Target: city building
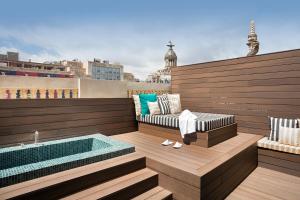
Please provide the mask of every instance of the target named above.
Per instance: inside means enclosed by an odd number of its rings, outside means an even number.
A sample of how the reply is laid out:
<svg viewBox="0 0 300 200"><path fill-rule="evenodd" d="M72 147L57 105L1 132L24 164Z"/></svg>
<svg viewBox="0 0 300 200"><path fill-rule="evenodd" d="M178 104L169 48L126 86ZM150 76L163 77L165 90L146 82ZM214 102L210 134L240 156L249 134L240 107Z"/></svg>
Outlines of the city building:
<svg viewBox="0 0 300 200"><path fill-rule="evenodd" d="M149 75L148 76L146 80L148 82L163 83L167 83L168 85L171 81L171 70L172 68L177 66L177 56L173 49L174 46L170 40L168 45L165 45L169 47L169 48L164 58L165 62L165 66L164 68L153 73Z"/></svg>
<svg viewBox="0 0 300 200"><path fill-rule="evenodd" d="M66 67L67 72L69 72L76 77L81 78L85 77L86 73L86 69L83 67L83 63L80 61L76 59L75 59L71 61L66 60L62 61L61 60L61 64Z"/></svg>
<svg viewBox="0 0 300 200"><path fill-rule="evenodd" d="M19 54L16 52L7 52L7 54L0 54L0 75L7 75L28 76L49 77L69 78L74 76L70 74L72 73L66 71L66 67L59 62L53 63L40 63L28 61L20 61L19 58Z"/></svg>
<svg viewBox="0 0 300 200"><path fill-rule="evenodd" d="M19 53L17 52L8 52L5 54L0 54L0 60L4 60L17 61L19 60Z"/></svg>
<svg viewBox="0 0 300 200"><path fill-rule="evenodd" d="M88 64L88 73L91 77L92 79L103 80L124 80L123 65L116 63L109 63L109 61L105 60L101 62L101 60L99 59L94 59L94 61L89 61Z"/></svg>
<svg viewBox="0 0 300 200"><path fill-rule="evenodd" d="M134 82L139 82L139 79L135 78L134 74L126 72L124 72L124 80Z"/></svg>

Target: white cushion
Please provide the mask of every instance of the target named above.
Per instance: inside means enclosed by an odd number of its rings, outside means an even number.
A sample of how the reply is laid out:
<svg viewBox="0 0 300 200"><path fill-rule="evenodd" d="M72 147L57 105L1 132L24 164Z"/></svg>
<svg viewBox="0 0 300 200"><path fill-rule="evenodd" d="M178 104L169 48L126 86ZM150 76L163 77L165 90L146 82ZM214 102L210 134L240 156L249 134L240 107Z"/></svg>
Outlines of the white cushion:
<svg viewBox="0 0 300 200"><path fill-rule="evenodd" d="M295 146L300 146L300 128L290 128L282 126L280 126L279 133L279 140L278 142L282 144L290 145Z"/></svg>
<svg viewBox="0 0 300 200"><path fill-rule="evenodd" d="M300 154L300 147L288 145L282 144L276 141L269 140L268 137L265 137L263 138L257 142L257 146L260 147L269 149L274 150L285 152L296 154Z"/></svg>
<svg viewBox="0 0 300 200"><path fill-rule="evenodd" d="M167 94L168 99L170 106L171 114L180 113L182 111L181 108L180 95L178 94Z"/></svg>
<svg viewBox="0 0 300 200"><path fill-rule="evenodd" d="M134 101L135 107L136 116L140 116L141 112L141 107L139 95L132 95Z"/></svg>
<svg viewBox="0 0 300 200"><path fill-rule="evenodd" d="M157 101L153 102L147 102L149 108L150 114L151 115L156 115L161 114L159 106Z"/></svg>

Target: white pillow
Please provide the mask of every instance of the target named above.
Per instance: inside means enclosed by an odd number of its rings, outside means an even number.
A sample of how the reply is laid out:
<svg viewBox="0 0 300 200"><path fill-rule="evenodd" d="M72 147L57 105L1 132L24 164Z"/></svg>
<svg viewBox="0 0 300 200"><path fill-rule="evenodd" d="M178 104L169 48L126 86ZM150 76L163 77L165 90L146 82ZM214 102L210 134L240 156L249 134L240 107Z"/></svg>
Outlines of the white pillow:
<svg viewBox="0 0 300 200"><path fill-rule="evenodd" d="M180 113L182 111L181 108L180 95L178 94L167 94L168 99L170 106L171 114Z"/></svg>
<svg viewBox="0 0 300 200"><path fill-rule="evenodd" d="M300 146L300 128L291 128L280 126L279 131L279 139L278 141L279 143L294 146Z"/></svg>
<svg viewBox="0 0 300 200"><path fill-rule="evenodd" d="M136 116L139 116L141 113L141 107L139 95L132 95L134 101L135 107Z"/></svg>
<svg viewBox="0 0 300 200"><path fill-rule="evenodd" d="M150 114L151 115L156 115L161 114L159 106L157 101L153 102L147 102L149 108Z"/></svg>

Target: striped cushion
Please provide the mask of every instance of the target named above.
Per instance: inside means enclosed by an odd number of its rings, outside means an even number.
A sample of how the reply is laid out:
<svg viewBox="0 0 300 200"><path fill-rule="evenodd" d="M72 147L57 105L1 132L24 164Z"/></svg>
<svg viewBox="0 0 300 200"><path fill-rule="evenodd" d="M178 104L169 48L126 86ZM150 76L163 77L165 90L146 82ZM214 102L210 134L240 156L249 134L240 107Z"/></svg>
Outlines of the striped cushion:
<svg viewBox="0 0 300 200"><path fill-rule="evenodd" d="M298 120L296 119L291 119L279 118L269 117L270 122L270 126L271 132L270 130L269 140L276 141L278 141L279 137L279 130L280 126L282 126L292 128L299 128Z"/></svg>
<svg viewBox="0 0 300 200"><path fill-rule="evenodd" d="M300 147L293 146L289 145L281 144L280 143L276 141L272 141L267 138L269 137L265 137L263 138L257 142L257 145L260 147L269 149L279 151L290 153L296 154L300 154Z"/></svg>
<svg viewBox="0 0 300 200"><path fill-rule="evenodd" d="M197 116L196 123L196 130L204 132L207 131L221 127L235 123L235 119L233 115L215 114L207 113L203 113L193 112L193 114ZM175 128L179 128L179 115L181 114L169 114L167 115L149 115L141 116L137 119L142 122L159 125L171 127Z"/></svg>
<svg viewBox="0 0 300 200"><path fill-rule="evenodd" d="M300 146L300 128L291 128L280 126L279 133L279 143L294 146Z"/></svg>
<svg viewBox="0 0 300 200"><path fill-rule="evenodd" d="M161 114L166 115L166 114L170 114L171 113L170 106L167 95L165 94L158 96L157 99Z"/></svg>

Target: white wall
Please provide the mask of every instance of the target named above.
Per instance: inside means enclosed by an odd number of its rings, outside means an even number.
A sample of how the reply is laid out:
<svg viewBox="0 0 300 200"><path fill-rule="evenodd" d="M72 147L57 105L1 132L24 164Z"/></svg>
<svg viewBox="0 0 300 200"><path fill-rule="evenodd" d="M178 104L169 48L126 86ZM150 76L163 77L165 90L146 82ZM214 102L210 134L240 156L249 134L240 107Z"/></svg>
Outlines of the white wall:
<svg viewBox="0 0 300 200"><path fill-rule="evenodd" d="M170 85L164 84L152 83L138 82L116 81L95 80L91 79L65 78L36 77L16 76L0 76L0 90L4 91L6 89L78 89L78 93L80 98L124 98L128 97L128 90L170 90Z"/></svg>
<svg viewBox="0 0 300 200"><path fill-rule="evenodd" d="M126 98L127 96L127 87L126 82L122 81L117 81L109 80L111 81L102 80L84 79L80 79L79 90L80 98Z"/></svg>

